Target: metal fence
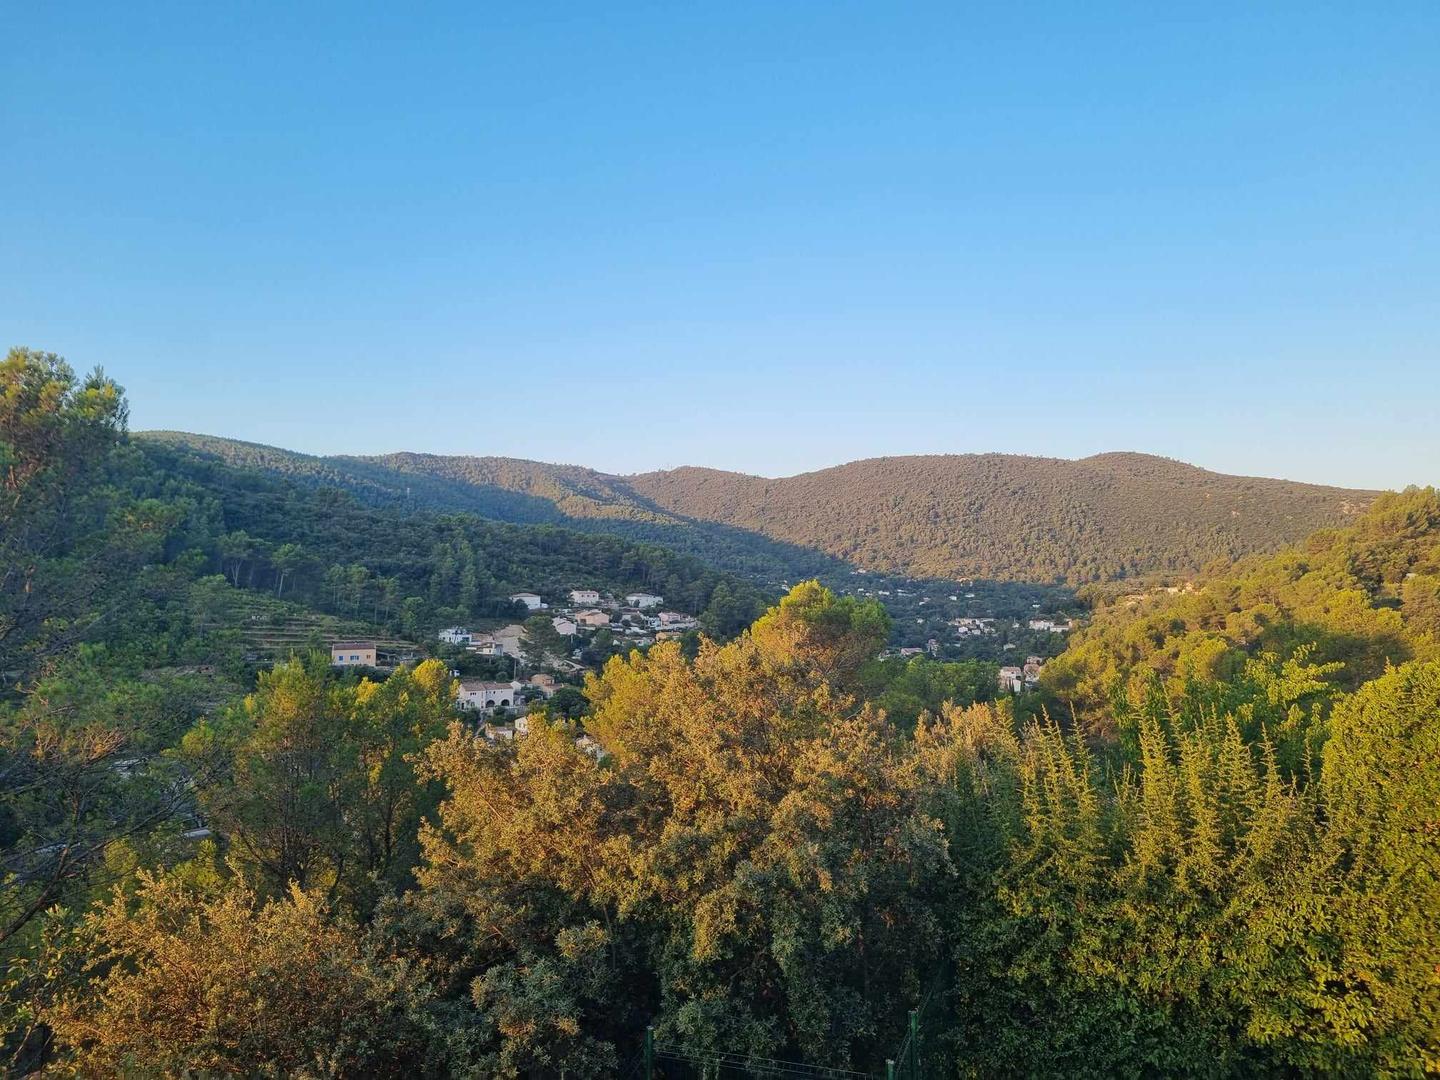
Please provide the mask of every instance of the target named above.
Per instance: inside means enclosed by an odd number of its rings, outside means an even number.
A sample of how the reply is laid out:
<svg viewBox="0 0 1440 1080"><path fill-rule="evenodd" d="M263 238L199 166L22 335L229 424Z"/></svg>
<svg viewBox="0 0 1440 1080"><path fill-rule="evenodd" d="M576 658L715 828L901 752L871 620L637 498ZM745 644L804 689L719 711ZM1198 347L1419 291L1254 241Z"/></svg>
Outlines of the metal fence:
<svg viewBox="0 0 1440 1080"><path fill-rule="evenodd" d="M893 1057L886 1060L886 1080L924 1080L928 1077L939 1077L953 1073L946 1043L934 1034L940 1029L947 1006L950 986L948 965L942 965L928 988L918 1007L909 1011L906 1032Z"/></svg>

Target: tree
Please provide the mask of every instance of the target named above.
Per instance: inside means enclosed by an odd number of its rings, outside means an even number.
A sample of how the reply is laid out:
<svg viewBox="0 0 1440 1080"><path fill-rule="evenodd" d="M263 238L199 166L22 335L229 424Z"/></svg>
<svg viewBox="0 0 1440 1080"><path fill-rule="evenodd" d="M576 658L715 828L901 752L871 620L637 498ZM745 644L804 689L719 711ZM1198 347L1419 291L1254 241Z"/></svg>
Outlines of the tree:
<svg viewBox="0 0 1440 1080"><path fill-rule="evenodd" d="M131 520L109 519L119 495L96 481L124 433L127 411L121 389L98 370L82 380L57 355L14 348L0 364L0 671L10 676L82 639L87 628L106 614L109 602L125 583L124 572L137 542L164 529L153 506L146 505Z"/></svg>
<svg viewBox="0 0 1440 1080"><path fill-rule="evenodd" d="M427 744L442 733L452 708L453 688L447 667L436 659L396 672L383 682L336 683L319 656L308 662L290 661L260 675L256 692L216 724L201 724L185 738L187 760L206 765L216 779L202 790L202 800L218 831L232 842L235 864L256 876L265 895L280 895L292 882L304 890L322 889L331 903L343 901L353 912L368 914L382 893L407 887L419 853L417 835L423 816L435 808L439 791L417 780L414 761Z"/></svg>
<svg viewBox="0 0 1440 1080"><path fill-rule="evenodd" d="M850 682L863 663L873 658L884 645L889 635L890 621L883 606L877 600L860 600L854 597L839 598L815 581L799 584L753 625L751 635L773 662L807 664L819 675L841 682Z"/></svg>
<svg viewBox="0 0 1440 1080"><path fill-rule="evenodd" d="M32 686L22 706L13 712L0 711L0 943L0 958L32 919L47 908L83 897L114 844L139 838L175 817L189 802L172 763L159 754L197 708L183 682L154 680L144 683L115 679L101 650L90 650Z"/></svg>
<svg viewBox="0 0 1440 1080"><path fill-rule="evenodd" d="M132 896L121 890L87 916L75 946L93 983L79 986L43 1014L62 1046L64 1064L85 1075L214 1073L331 1076L412 1076L425 1036L406 1017L406 974L395 966L367 954L363 938L354 926L331 915L320 897L294 887L279 896L262 900L237 876L203 891L189 886L178 877L141 870Z"/></svg>
<svg viewBox="0 0 1440 1080"><path fill-rule="evenodd" d="M566 640L556 631L551 617L544 614L538 614L527 618L523 624L523 633L522 646L527 663L532 667L542 667L552 658L563 657L568 650Z"/></svg>
<svg viewBox="0 0 1440 1080"><path fill-rule="evenodd" d="M605 1068L606 1054L653 1010L664 1038L700 1049L807 1056L819 1063L873 1062L877 1041L900 1027L909 995L932 963L934 885L948 871L943 839L908 774L892 766L893 730L825 677L847 656L869 654L879 630L868 610L803 589L749 633L722 647L706 641L692 662L674 641L612 659L586 686L594 708L585 725L609 756L603 765L575 745L572 731L533 715L530 732L507 745L489 745L458 727L426 753L427 774L447 785L438 827L424 832L425 859L413 905L438 924L470 927L467 968L475 974L473 1004L497 1030L496 1059L584 1072Z"/></svg>
<svg viewBox="0 0 1440 1080"><path fill-rule="evenodd" d="M270 560L276 576L276 597L283 597L287 580L299 571L308 562L308 557L300 545L293 543L283 543L277 547L271 555Z"/></svg>
<svg viewBox="0 0 1440 1080"><path fill-rule="evenodd" d="M1315 983L1325 991L1307 997L1305 1010L1294 1009L1274 1017L1275 1026L1305 1050L1296 1056L1302 1067L1322 1071L1400 1074L1440 1061L1440 941L1435 920L1440 908L1440 663L1408 664L1387 673L1337 705L1324 751L1321 792L1327 822L1330 863L1341 887L1327 889L1315 928L1318 945L1307 950Z"/></svg>
<svg viewBox="0 0 1440 1080"><path fill-rule="evenodd" d="M185 738L188 759L204 763L223 779L202 791L203 803L218 829L233 842L241 862L259 872L268 895L280 895L292 882L302 890L328 890L332 900L355 856L345 818L345 805L354 796L356 748L342 704L332 692L319 657L309 665L294 659L260 675L256 691L216 724L203 724Z"/></svg>
<svg viewBox="0 0 1440 1080"><path fill-rule="evenodd" d="M560 686L546 703L546 710L548 715L568 721L572 721L584 716L589 711L589 702L582 691L572 686Z"/></svg>
<svg viewBox="0 0 1440 1080"><path fill-rule="evenodd" d="M355 909L368 914L381 890L399 891L413 884L411 873L419 858L418 835L423 818L438 806L439 789L418 779L415 764L418 756L430 742L443 735L453 707L454 689L446 664L429 659L411 670L400 669L380 684L367 679L341 693L349 728L348 744L355 746L354 783L346 786L347 795L342 813L356 840L358 858L346 898Z"/></svg>

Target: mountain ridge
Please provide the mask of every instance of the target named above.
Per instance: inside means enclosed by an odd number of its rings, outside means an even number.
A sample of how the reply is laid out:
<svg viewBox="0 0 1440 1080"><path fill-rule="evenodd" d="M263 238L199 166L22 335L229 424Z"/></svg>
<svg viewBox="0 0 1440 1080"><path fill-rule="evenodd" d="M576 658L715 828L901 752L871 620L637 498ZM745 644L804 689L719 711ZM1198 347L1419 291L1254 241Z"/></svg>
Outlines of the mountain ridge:
<svg viewBox="0 0 1440 1080"><path fill-rule="evenodd" d="M136 437L216 455L227 462L341 487L378 502L404 500L422 508L469 511L503 520L574 525L640 536L734 565L754 557L778 577L810 572L811 557L869 570L923 577L1082 582L1192 572L1212 560L1277 549L1319 528L1339 525L1366 508L1379 492L1215 472L1177 460L1133 451L1112 451L1077 459L994 453L881 456L775 479L696 465L628 474L500 456L441 455L410 451L379 455L309 455L260 444L180 432L141 432Z"/></svg>

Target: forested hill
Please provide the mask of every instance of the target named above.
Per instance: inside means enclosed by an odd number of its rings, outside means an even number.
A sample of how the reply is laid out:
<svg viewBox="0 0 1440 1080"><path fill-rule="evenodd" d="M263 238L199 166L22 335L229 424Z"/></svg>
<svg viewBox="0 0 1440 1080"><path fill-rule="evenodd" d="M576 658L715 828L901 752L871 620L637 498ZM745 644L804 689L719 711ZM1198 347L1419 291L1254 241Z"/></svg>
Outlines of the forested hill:
<svg viewBox="0 0 1440 1080"><path fill-rule="evenodd" d="M1214 473L1169 459L1134 453L1110 453L1079 460L989 454L874 458L778 480L692 467L621 477L587 469L502 458L397 454L374 457L314 457L232 440L158 431L147 436L302 480L346 487L368 501L468 510L502 520L561 522L663 543L743 573L790 577L833 569L835 560L872 570L931 577L1084 582L1156 574L1189 573L1211 561L1280 549L1319 528L1341 524L1371 503L1374 492Z"/></svg>
<svg viewBox="0 0 1440 1080"><path fill-rule="evenodd" d="M1044 580L1063 578L1075 583L1156 572L1190 571L1214 559L1274 549L1365 508L1375 493L1213 473L1169 459L1134 453L1110 453L1077 461L998 454L874 458L776 481L691 467L631 477L632 488L661 507L686 515L764 531L769 536L814 547L864 567L922 576Z"/></svg>

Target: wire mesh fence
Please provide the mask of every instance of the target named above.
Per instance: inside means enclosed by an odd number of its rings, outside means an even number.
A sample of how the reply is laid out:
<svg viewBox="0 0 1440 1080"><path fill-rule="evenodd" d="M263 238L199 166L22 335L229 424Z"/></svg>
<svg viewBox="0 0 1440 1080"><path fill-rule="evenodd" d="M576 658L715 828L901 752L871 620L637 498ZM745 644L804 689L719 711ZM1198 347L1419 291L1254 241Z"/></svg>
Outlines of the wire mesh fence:
<svg viewBox="0 0 1440 1080"><path fill-rule="evenodd" d="M953 1073L947 1052L948 1044L938 1036L947 1007L950 986L948 965L942 965L928 988L919 1005L908 1013L906 1031L893 1057L886 1061L886 1080L924 1080L928 1077L939 1077Z"/></svg>

